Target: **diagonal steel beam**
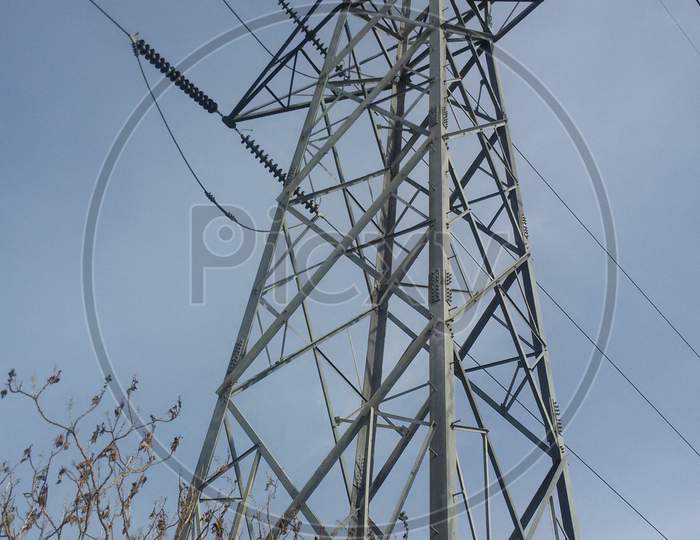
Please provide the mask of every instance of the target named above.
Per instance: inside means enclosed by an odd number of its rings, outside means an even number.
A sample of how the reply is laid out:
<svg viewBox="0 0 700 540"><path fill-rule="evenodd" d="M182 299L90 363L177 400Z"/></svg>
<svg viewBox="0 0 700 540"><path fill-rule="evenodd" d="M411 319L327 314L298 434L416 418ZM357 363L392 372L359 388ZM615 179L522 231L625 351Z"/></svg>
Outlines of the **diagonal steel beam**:
<svg viewBox="0 0 700 540"><path fill-rule="evenodd" d="M227 407L229 411L243 430L248 438L257 446L258 450L272 471L282 484L286 491L293 499L298 496L299 491L292 482L281 465L276 459L267 446L241 412L233 403L231 400L227 400ZM299 505L298 510L305 516L309 523L322 539L330 538L326 529L322 526L321 522L304 501Z"/></svg>
<svg viewBox="0 0 700 540"><path fill-rule="evenodd" d="M366 416L372 410L376 409L382 400L393 387L409 366L427 341L433 329L433 322L428 322L421 332L408 346L391 371L374 394L359 410L356 418L343 434L339 440L322 461L303 487L292 501L274 528L267 536L267 540L274 540L278 537L283 521L289 522L300 510L308 499L328 473L342 453L356 436L363 424Z"/></svg>
<svg viewBox="0 0 700 540"><path fill-rule="evenodd" d="M396 176L392 180L364 214L358 220L325 261L303 286L296 296L289 302L280 315L268 328L262 336L236 365L226 377L217 392L221 393L240 377L266 345L314 289L321 280L350 246L355 239L415 166L427 149L431 140L429 137L421 146Z"/></svg>
<svg viewBox="0 0 700 540"><path fill-rule="evenodd" d="M353 111L348 117L325 142L322 146L302 169L293 173L285 186L285 189L277 200L287 200L294 191L303 180L337 142L349 129L374 100L377 96L391 81L410 59L417 49L423 44L427 36L419 36L376 86L358 106Z"/></svg>

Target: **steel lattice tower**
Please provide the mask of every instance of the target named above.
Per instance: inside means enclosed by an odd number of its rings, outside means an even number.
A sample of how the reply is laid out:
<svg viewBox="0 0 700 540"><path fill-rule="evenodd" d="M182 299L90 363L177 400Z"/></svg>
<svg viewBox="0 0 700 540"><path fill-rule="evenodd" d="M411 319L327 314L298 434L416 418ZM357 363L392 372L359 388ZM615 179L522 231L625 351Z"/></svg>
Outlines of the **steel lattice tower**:
<svg viewBox="0 0 700 540"><path fill-rule="evenodd" d="M201 502L223 492L217 485L229 471L235 475L236 516L230 537L252 536L251 509L269 475L280 487L272 539L296 518L316 537L389 537L410 526L412 537L448 539L579 539L569 476L521 196L498 70L493 57L494 44L524 20L542 0L400 0L372 2L316 3L302 11L280 1L294 29L224 122L238 132L244 145L283 186L267 240L195 472L188 505L177 532L179 539L198 537ZM287 145L296 145L286 174L278 165L286 141L265 136L282 117L301 126ZM358 283L362 294L329 302L328 291L350 283ZM365 357L364 376L351 367L356 356ZM517 467L527 455L537 457L531 467Z"/></svg>

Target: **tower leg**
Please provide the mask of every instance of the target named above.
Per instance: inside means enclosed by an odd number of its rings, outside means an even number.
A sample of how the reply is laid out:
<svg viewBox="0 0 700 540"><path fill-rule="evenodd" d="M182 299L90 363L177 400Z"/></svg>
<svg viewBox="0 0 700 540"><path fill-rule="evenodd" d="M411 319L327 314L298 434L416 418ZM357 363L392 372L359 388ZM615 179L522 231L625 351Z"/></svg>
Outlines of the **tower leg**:
<svg viewBox="0 0 700 540"><path fill-rule="evenodd" d="M562 525L568 538L573 539L581 538L572 495L573 491L571 481L562 433L558 430L559 415L552 373L549 351L542 343L544 334L541 306L533 262L530 258L524 265L521 275L525 298L530 308L531 325L537 330L532 335L532 342L535 346L534 355L542 355L542 361L537 364L536 372L542 399L554 430L548 430L547 437L554 466L561 463L562 471L557 483L557 493ZM509 126L506 124L496 130L508 164L507 173L507 183L515 188L511 192L511 206L521 229L522 250L530 252L529 240L524 223L526 223L521 187L517 177L517 169ZM500 73L494 57L494 45L490 43L485 57L491 87L501 113L504 111L503 96ZM544 507L545 500L538 502Z"/></svg>
<svg viewBox="0 0 700 540"><path fill-rule="evenodd" d="M370 292L372 303L379 304L370 319L363 389L364 398L369 399L382 382L385 345L389 310L389 297L386 293L390 284L394 257L393 251L394 243L392 234L396 225L396 197L391 197L381 211L381 228L388 235L377 250L376 265L379 276ZM370 485L374 473L373 456L376 427L376 415L370 415L366 426L360 431L356 448L355 471L351 500L351 521L354 525L349 529L349 538L366 539L369 532L367 528ZM400 171L403 125L399 120L394 120L387 138L387 148L384 160L387 168L382 181L385 188ZM402 69L392 87L393 96L390 111L397 118L402 118L405 110L406 78L406 70ZM407 46L407 37L397 42L396 53L397 62L404 54ZM403 0L403 12L406 16L410 15L411 0ZM399 25L401 34L405 31L406 23Z"/></svg>
<svg viewBox="0 0 700 540"><path fill-rule="evenodd" d="M448 226L449 197L448 174L448 153L444 136L447 131L447 106L445 80L446 68L446 45L443 24L444 0L430 0L428 21L431 25L430 54L429 126L432 140L429 152L429 296L430 310L433 326L430 338L429 371L430 395L430 421L435 431L430 446L429 460L430 486L430 537L442 540L455 540L457 536L453 496L456 491L456 442L452 425L455 420L453 360L453 339L451 330L450 299L451 270L449 262L450 240Z"/></svg>

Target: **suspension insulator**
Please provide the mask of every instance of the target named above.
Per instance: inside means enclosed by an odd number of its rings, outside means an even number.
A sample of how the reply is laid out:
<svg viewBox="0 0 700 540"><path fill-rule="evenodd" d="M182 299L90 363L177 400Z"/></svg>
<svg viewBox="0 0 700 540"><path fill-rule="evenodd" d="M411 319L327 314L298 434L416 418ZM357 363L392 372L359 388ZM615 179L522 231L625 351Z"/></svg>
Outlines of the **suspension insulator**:
<svg viewBox="0 0 700 540"><path fill-rule="evenodd" d="M307 38L324 58L327 54L328 50L319 39L314 31L309 28L299 17L296 11L292 8L286 0L278 0L278 3L290 18L297 25Z"/></svg>
<svg viewBox="0 0 700 540"><path fill-rule="evenodd" d="M137 56L142 56L171 81L205 110L210 113L214 113L218 111L218 104L210 98L162 56L158 52L142 39L132 41L133 52Z"/></svg>
<svg viewBox="0 0 700 540"><path fill-rule="evenodd" d="M249 151L278 181L284 185L286 183L287 175L260 147L249 135L239 134L241 138L241 142ZM318 214L319 206L317 203L311 200L307 200L303 202L306 209L313 214ZM305 197L304 191L297 187L294 192L295 197L301 199Z"/></svg>

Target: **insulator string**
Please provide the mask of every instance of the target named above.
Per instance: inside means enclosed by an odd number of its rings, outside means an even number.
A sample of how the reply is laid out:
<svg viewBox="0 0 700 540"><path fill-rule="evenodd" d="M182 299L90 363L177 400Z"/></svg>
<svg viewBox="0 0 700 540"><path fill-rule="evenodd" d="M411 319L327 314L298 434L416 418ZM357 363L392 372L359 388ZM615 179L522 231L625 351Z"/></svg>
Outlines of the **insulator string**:
<svg viewBox="0 0 700 540"><path fill-rule="evenodd" d="M176 67L169 62L152 47L142 39L132 40L132 45L134 53L137 57L142 56L152 64L157 69L169 79L181 90L209 113L213 113L218 112L218 104L180 72Z"/></svg>
<svg viewBox="0 0 700 540"><path fill-rule="evenodd" d="M234 128L241 138L241 142L249 151L271 174L277 180L284 186L287 179L287 174L268 154L263 151L255 140L247 134L243 134L236 128ZM319 205L314 200L308 199L304 191L297 187L294 192L295 197L301 202L310 213L317 215L319 210Z"/></svg>
<svg viewBox="0 0 700 540"><path fill-rule="evenodd" d="M292 21L296 24L322 56L327 56L328 52L328 48L320 41L315 32L308 27L299 17L296 11L292 8L286 0L278 0L278 3Z"/></svg>

